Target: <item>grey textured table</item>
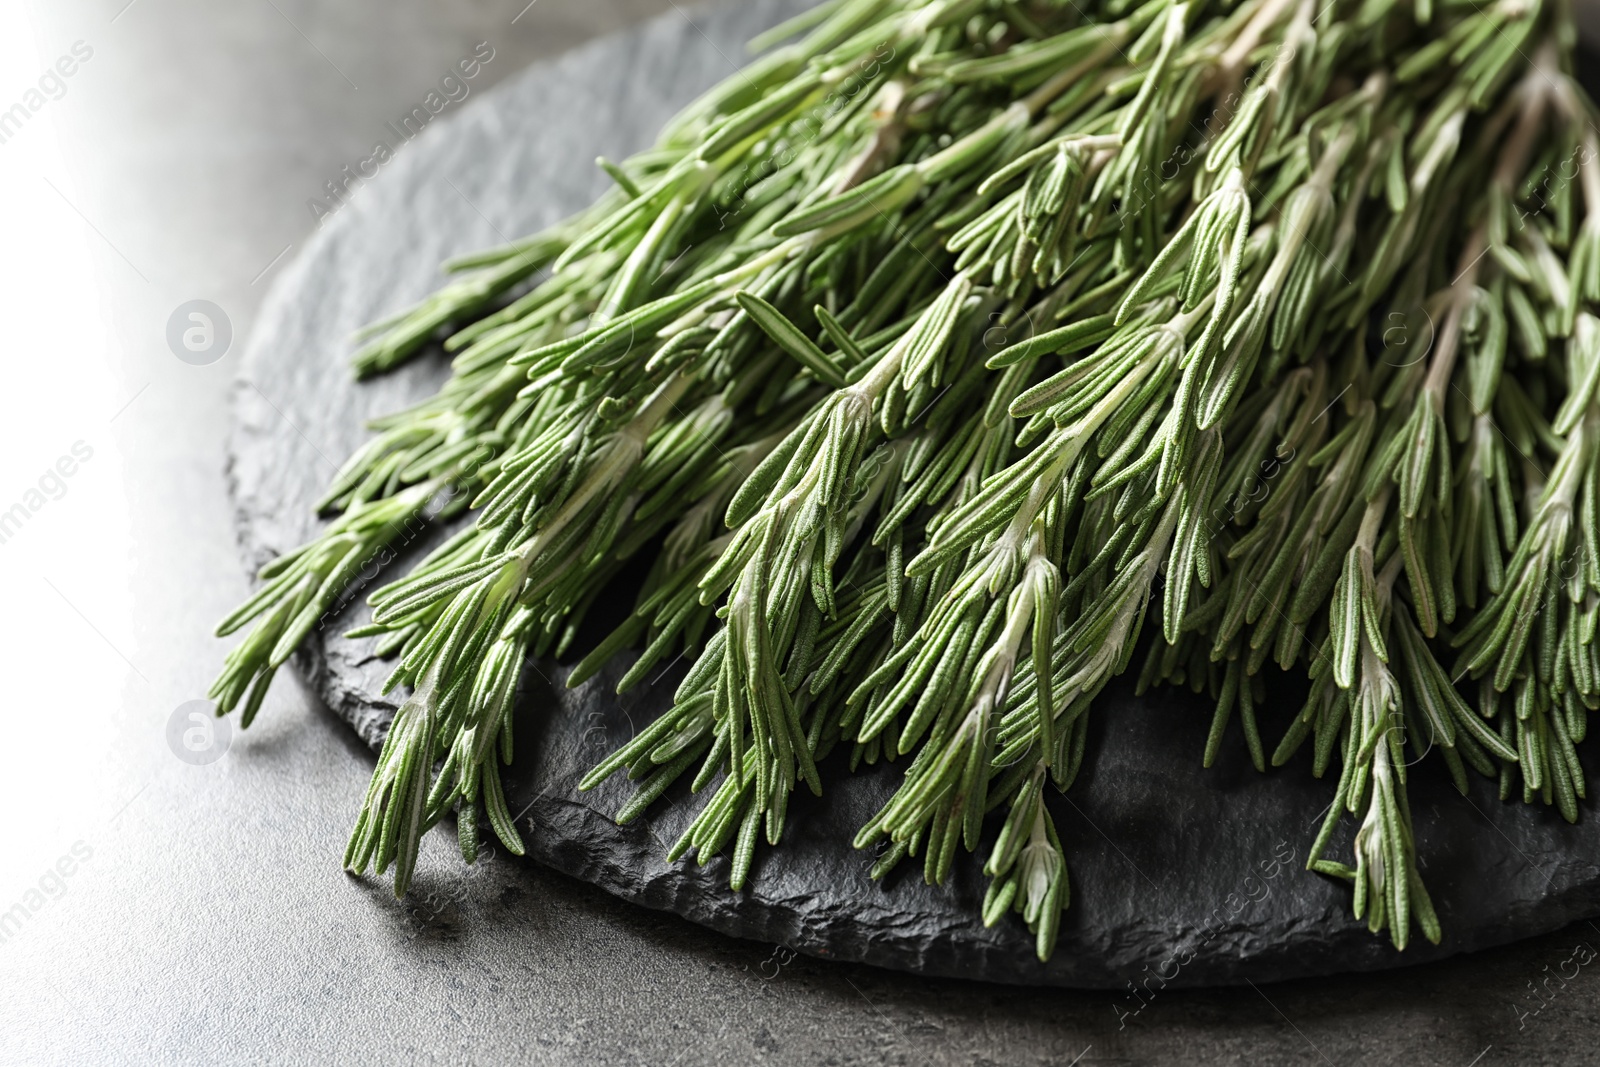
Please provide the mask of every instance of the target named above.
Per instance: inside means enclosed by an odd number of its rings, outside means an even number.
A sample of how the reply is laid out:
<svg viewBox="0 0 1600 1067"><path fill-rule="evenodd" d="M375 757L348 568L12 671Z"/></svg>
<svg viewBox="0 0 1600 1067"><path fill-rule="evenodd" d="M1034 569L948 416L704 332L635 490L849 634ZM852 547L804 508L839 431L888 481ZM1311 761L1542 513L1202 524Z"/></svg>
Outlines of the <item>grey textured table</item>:
<svg viewBox="0 0 1600 1067"><path fill-rule="evenodd" d="M238 349L203 367L177 360L165 340L169 316L186 300L209 299L225 311L238 345L272 276L317 224L307 203L361 160L481 40L496 51L469 87L476 92L534 59L651 14L694 19L671 2L396 2L61 0L0 9L0 103L7 108L80 40L91 53L0 150L8 266L0 269L9 351L0 363L0 511L22 501L32 517L0 539L0 625L9 763L0 790L9 817L0 858L0 1063L440 1061L587 1063L1388 1063L1426 1064L1569 1063L1595 1059L1589 1021L1600 1008L1600 971L1570 962L1580 941L1600 947L1600 930L1587 924L1505 949L1396 972L1212 992L1161 992L1134 1016L1129 997L1004 989L794 958L780 947L728 940L503 856L463 873L442 834L428 840L414 897L401 906L378 883L347 880L337 862L372 756L286 677L255 726L205 766L179 761L166 740L174 710L202 694L226 647L206 634L243 591L221 468L225 394Z"/></svg>

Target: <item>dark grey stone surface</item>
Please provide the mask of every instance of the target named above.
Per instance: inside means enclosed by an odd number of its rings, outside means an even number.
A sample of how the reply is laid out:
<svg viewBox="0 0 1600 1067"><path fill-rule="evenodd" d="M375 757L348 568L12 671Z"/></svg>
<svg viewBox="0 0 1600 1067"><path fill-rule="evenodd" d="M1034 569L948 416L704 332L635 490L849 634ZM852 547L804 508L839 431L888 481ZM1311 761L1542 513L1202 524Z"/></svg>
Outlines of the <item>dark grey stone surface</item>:
<svg viewBox="0 0 1600 1067"><path fill-rule="evenodd" d="M638 904L668 910L728 934L775 942L805 953L913 971L1010 983L1117 989L1131 981L1152 988L1243 983L1415 963L1542 933L1600 912L1600 828L1589 804L1578 827L1566 827L1552 810L1499 803L1489 782L1475 779L1470 797L1456 795L1433 760L1415 768L1412 790L1420 855L1446 934L1439 947L1417 939L1403 955L1350 918L1348 888L1302 869L1334 783L1312 780L1305 760L1263 777L1248 767L1236 724L1225 756L1210 773L1198 767L1210 710L1190 694L1163 692L1136 699L1125 684L1111 689L1096 706L1091 753L1078 785L1052 805L1069 859L1074 891L1055 957L1042 966L1020 919L985 929L975 914L985 886L978 857L964 857L947 887L926 887L913 860L880 886L866 876L873 857L850 849L849 840L900 780L897 766L849 775L840 756L824 766L825 796L797 796L782 847L761 852L750 887L740 895L726 889L726 861L666 863L664 854L697 809L681 786L645 820L620 828L610 818L632 790L619 776L587 795L575 789L582 774L666 706L679 674L619 699L611 691L620 667L570 693L560 664L530 664L518 709L517 758L507 777L508 799L535 859ZM496 231L512 237L581 208L602 185L589 160L641 148L674 110L715 79L722 58L793 2L766 0L688 23L667 20L530 69L426 132L358 199L327 224L276 285L245 356L236 390L231 477L246 555L256 565L315 530L309 511L330 469L362 439L358 416L389 411L434 389L446 366L437 350L390 378L357 386L343 365L351 330L420 296L438 281L433 264L478 243L474 219L497 219ZM371 745L379 744L395 705L376 694L389 665L368 658L369 643L334 636L365 618L354 604L320 633L301 662L319 694ZM1274 739L1298 704L1297 687L1285 680L1272 691L1263 725ZM1332 854L1347 852L1353 827L1346 824ZM424 538L395 564L401 568L427 546Z"/></svg>

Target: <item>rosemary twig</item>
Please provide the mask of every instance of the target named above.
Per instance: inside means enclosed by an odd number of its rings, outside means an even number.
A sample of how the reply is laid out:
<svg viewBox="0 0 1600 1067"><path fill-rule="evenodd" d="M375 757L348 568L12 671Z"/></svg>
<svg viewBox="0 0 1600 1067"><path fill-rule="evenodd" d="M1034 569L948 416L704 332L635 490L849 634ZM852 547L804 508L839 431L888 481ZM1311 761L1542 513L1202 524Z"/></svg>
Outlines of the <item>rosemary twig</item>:
<svg viewBox="0 0 1600 1067"><path fill-rule="evenodd" d="M1086 6L1037 0L831 0L763 42L801 35L688 107L648 152L604 167L616 186L587 212L551 231L457 262L460 278L366 337L357 372L395 367L448 328L454 375L433 399L381 421L320 502L331 522L314 541L267 566L261 589L221 629L255 623L214 688L220 709L254 714L276 667L401 537L471 507L473 522L369 599L380 652L398 656L389 686L407 686L346 855L351 870L394 867L397 893L409 884L421 834L453 808L464 856L476 855L480 815L518 852L499 772L510 758L515 681L526 654L567 653L584 615L629 557L651 558L630 618L577 662L573 685L628 648L640 649L622 689L689 659L670 708L588 774L583 789L622 771L639 787L617 818L641 818L682 775L706 798L670 856L731 854L730 884L747 885L760 840L781 845L791 793L878 760L904 762L902 784L854 841L882 847L874 877L917 854L931 883L984 841L987 813L1005 809L988 858L984 922L1018 911L1048 958L1070 897L1067 857L1046 800L1073 783L1088 754L1089 709L1100 691L1139 657L1139 686L1186 685L1214 701L1205 765L1237 730L1258 770L1286 764L1309 739L1313 774L1339 771L1310 868L1354 883L1353 910L1397 945L1441 930L1418 864L1406 783L1416 761L1436 757L1464 792L1468 767L1574 818L1586 786L1575 748L1600 697L1600 135L1570 71L1568 14L1541 1L1480 7L1362 0L1099 0ZM1268 663L1312 681L1301 711L1272 722ZM1353 863L1323 855L1345 815L1358 819Z"/></svg>

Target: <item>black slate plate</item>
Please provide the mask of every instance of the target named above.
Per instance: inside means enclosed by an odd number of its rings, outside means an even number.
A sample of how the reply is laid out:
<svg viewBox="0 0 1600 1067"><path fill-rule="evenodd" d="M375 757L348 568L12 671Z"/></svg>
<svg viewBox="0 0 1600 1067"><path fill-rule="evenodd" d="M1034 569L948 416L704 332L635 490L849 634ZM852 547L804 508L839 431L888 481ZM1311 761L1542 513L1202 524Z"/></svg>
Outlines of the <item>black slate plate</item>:
<svg viewBox="0 0 1600 1067"><path fill-rule="evenodd" d="M726 888L726 859L698 867L662 857L692 815L685 804L623 829L610 820L630 791L621 780L579 795L577 778L666 705L681 666L647 690L616 698L613 673L569 693L561 665L539 662L525 672L509 798L535 859L631 901L669 911L731 935L781 943L799 951L918 972L1013 983L1120 989L1238 983L1414 963L1530 936L1600 912L1600 821L1587 803L1579 826L1566 827L1551 810L1500 803L1486 780L1461 798L1431 760L1415 769L1412 792L1422 864L1446 932L1442 945L1415 944L1402 955L1350 919L1347 888L1302 869L1333 783L1313 781L1303 763L1263 776L1249 768L1237 729L1216 769L1199 768L1210 709L1184 692L1135 698L1127 687L1112 688L1095 707L1091 754L1073 792L1052 802L1071 868L1073 899L1053 961L1041 966L1020 920L985 929L974 915L984 887L978 859L965 857L945 888L924 886L913 862L880 887L866 876L872 857L852 851L848 841L897 784L898 767L849 776L835 761L824 799L796 798L783 847L760 854L751 888L737 896ZM358 387L345 369L351 330L414 301L439 283L439 260L545 226L592 200L605 181L589 161L642 148L677 107L732 70L746 38L805 5L799 0L762 0L719 12L674 15L528 70L425 132L329 220L274 286L242 363L229 465L244 552L253 568L316 530L310 507L336 464L364 439L359 421L431 393L446 371L437 351L392 376ZM380 744L395 704L376 694L389 665L366 660L367 643L334 637L365 617L353 606L327 623L298 660L320 694L372 746ZM1267 731L1275 738L1300 696L1284 683L1265 710ZM427 536L408 546L380 581L427 548ZM1347 853L1352 827L1345 827L1333 854ZM631 599L623 589L610 610L625 611Z"/></svg>

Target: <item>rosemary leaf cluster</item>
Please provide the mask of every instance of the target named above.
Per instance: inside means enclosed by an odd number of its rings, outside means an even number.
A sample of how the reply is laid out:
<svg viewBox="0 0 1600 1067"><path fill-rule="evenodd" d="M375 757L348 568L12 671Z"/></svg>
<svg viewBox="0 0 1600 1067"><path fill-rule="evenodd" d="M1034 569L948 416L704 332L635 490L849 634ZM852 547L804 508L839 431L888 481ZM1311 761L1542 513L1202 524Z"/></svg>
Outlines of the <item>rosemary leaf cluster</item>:
<svg viewBox="0 0 1600 1067"><path fill-rule="evenodd" d="M1553 0L1091 0L830 0L756 42L762 58L685 109L650 150L605 167L615 184L592 208L551 231L449 264L455 279L417 307L372 329L354 360L360 374L392 369L442 335L455 372L436 397L380 421L320 502L330 521L318 538L263 569L261 590L218 628L245 632L211 694L249 723L277 669L377 552L411 526L471 511L475 520L371 599L369 626L408 695L395 717L345 857L351 871L389 870L404 894L423 832L452 810L468 862L484 825L520 853L499 775L510 758L515 684L525 656L580 654L570 685L631 649L626 690L685 653L691 664L668 710L590 772L584 788L623 772L638 786L618 820L636 819L686 775L699 811L670 856L728 856L731 885L746 885L757 848L781 845L791 795L880 760L902 765L899 788L853 842L879 851L875 877L910 859L942 883L958 850L987 849L985 924L1018 912L1048 958L1070 896L1068 864L1046 800L1083 766L1094 698L1121 673L1214 699L1208 766L1234 723L1260 771L1310 745L1314 773L1337 781L1309 867L1353 884L1355 913L1403 949L1414 926L1436 941L1440 926L1419 873L1405 784L1419 759L1440 760L1463 791L1471 772L1575 820L1586 782L1575 749L1600 698L1600 319L1600 169L1593 107L1571 78L1571 13ZM593 649L571 648L580 622L628 560L649 562L628 621ZM1293 674L1310 681L1303 708L1268 714ZM1356 823L1354 854L1326 856L1336 827Z"/></svg>

